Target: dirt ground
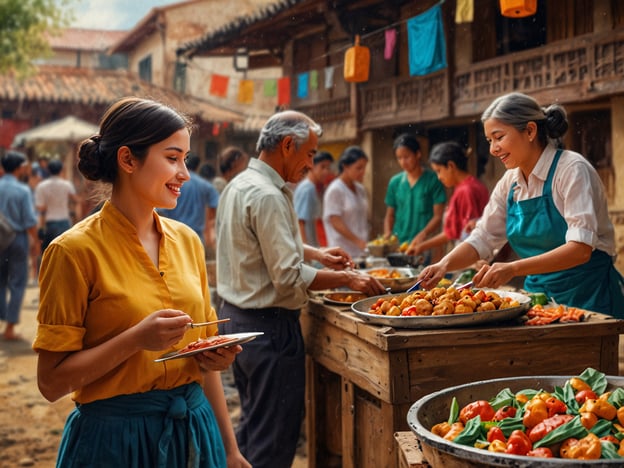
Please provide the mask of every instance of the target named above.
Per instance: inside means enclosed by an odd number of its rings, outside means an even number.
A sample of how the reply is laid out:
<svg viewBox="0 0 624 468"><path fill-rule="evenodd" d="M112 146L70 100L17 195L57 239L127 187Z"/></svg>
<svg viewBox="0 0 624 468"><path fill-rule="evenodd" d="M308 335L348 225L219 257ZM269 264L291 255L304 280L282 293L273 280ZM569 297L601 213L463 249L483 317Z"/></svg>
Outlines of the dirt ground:
<svg viewBox="0 0 624 468"><path fill-rule="evenodd" d="M52 404L43 398L38 391L36 379L36 355L30 347L35 335L38 292L38 287L29 287L26 292L19 325L16 330L23 336L24 341L10 342L0 340L0 468L30 467L41 468L51 468L55 466L56 456L65 420L74 405L71 399L66 397ZM224 373L224 383L229 406L234 422L238 414L237 393L228 381L232 374ZM292 468L306 468L305 447L302 446Z"/></svg>

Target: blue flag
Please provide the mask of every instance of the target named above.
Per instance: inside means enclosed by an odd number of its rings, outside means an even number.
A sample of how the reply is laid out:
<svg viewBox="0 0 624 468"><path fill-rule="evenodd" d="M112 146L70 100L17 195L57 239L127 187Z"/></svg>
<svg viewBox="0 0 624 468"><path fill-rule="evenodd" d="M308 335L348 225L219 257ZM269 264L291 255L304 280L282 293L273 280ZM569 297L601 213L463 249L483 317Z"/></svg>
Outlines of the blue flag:
<svg viewBox="0 0 624 468"><path fill-rule="evenodd" d="M297 97L301 99L307 99L308 97L309 72L305 72L298 75Z"/></svg>
<svg viewBox="0 0 624 468"><path fill-rule="evenodd" d="M407 20L409 61L410 76L420 76L429 74L447 67L446 54L446 45L440 3L425 12Z"/></svg>

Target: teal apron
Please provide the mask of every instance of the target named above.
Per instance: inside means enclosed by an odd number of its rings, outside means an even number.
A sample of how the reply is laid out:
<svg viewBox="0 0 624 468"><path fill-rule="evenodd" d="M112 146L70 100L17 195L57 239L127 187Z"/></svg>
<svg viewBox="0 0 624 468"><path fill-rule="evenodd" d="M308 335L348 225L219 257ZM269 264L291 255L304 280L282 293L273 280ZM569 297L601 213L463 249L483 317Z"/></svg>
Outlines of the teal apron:
<svg viewBox="0 0 624 468"><path fill-rule="evenodd" d="M618 318L624 318L624 280L614 267L612 259L605 251L594 250L588 262L566 270L527 276L525 282L525 289L530 292L543 292L560 304L608 314ZM566 243L565 237L568 227L566 222L555 206L552 196L552 184L556 168L562 151L558 150L555 156L544 184L542 196L516 202L513 198L515 183L511 187L507 202L507 217L506 230L509 243L517 254L522 258L532 257L552 250Z"/></svg>

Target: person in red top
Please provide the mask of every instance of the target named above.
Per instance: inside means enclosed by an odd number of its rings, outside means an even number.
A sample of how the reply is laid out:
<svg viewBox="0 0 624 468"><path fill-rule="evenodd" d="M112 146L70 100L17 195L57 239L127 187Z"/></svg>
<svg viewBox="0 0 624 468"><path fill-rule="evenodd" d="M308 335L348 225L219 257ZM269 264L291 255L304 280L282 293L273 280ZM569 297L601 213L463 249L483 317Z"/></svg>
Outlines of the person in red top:
<svg viewBox="0 0 624 468"><path fill-rule="evenodd" d="M489 192L486 186L474 176L467 172L468 158L463 148L457 142L451 141L437 144L432 147L429 160L432 168L437 175L441 183L447 188L454 187L453 193L446 208L442 232L409 249L408 253L415 255L437 246L442 246L448 242L465 238L481 215L489 199Z"/></svg>

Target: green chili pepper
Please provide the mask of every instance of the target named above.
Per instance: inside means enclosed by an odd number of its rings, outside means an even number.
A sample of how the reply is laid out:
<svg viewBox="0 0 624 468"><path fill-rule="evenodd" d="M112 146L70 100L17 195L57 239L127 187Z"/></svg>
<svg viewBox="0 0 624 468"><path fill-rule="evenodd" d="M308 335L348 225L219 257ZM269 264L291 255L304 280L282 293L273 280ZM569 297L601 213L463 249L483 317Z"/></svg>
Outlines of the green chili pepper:
<svg viewBox="0 0 624 468"><path fill-rule="evenodd" d="M450 412L448 422L450 424L452 424L458 420L459 412L459 406L456 397L453 397L450 409Z"/></svg>
<svg viewBox="0 0 624 468"><path fill-rule="evenodd" d="M551 431L543 438L534 444L534 448L543 447L548 447L563 441L569 438L574 438L579 439L584 437L589 433L581 423L580 416L575 416L573 420Z"/></svg>

